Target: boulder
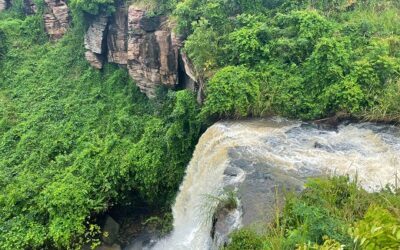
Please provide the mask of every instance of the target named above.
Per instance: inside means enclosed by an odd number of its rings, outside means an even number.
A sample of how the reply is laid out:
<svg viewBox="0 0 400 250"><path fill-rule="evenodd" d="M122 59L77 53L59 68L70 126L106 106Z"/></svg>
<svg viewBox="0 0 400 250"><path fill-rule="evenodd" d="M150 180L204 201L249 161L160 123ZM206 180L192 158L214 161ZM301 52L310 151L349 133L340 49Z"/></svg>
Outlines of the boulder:
<svg viewBox="0 0 400 250"><path fill-rule="evenodd" d="M113 244L112 246L109 246L105 244L103 244L98 247L94 249L97 250L121 250L121 246L117 244Z"/></svg>
<svg viewBox="0 0 400 250"><path fill-rule="evenodd" d="M103 55L94 53L95 52L90 51L86 51L85 53L85 57L88 62L89 62L91 66L97 69L102 69L103 67L104 59Z"/></svg>
<svg viewBox="0 0 400 250"><path fill-rule="evenodd" d="M102 238L102 242L103 242L108 245L111 246L115 243L118 237L119 230L120 226L112 217L108 216L107 215L103 228Z"/></svg>
<svg viewBox="0 0 400 250"><path fill-rule="evenodd" d="M45 29L51 40L55 40L59 39L65 34L69 27L70 20L70 16L69 9L65 1L59 0L45 0L45 1L47 7L44 14L44 21Z"/></svg>

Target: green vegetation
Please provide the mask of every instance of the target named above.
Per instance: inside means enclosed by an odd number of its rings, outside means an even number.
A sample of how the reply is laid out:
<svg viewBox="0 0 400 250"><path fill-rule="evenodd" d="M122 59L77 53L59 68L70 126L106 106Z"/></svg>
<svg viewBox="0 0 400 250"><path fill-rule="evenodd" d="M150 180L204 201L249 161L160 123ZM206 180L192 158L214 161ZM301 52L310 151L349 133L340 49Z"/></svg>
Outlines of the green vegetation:
<svg viewBox="0 0 400 250"><path fill-rule="evenodd" d="M71 0L71 1L70 5L72 9L90 14L95 15L102 13L110 14L114 12L115 11L114 0Z"/></svg>
<svg viewBox="0 0 400 250"><path fill-rule="evenodd" d="M384 0L349 1L345 0L331 1L257 1L187 0L178 4L175 11L178 31L187 36L185 50L194 63L199 74L209 80L206 90L205 112L213 116L222 117L262 116L274 114L306 119L314 119L329 116L339 112L376 120L399 120L399 91L395 92L400 76L400 28L396 24L400 22L400 7L398 1ZM238 92L243 100L233 105Z"/></svg>
<svg viewBox="0 0 400 250"><path fill-rule="evenodd" d="M225 249L230 250L239 249L243 250L272 249L297 249L301 250L316 249L398 249L400 245L400 195L388 188L383 190L379 193L369 193L358 187L356 183L351 181L346 177L335 177L330 179L313 179L308 182L305 189L300 196L293 193L287 194L285 207L277 216L276 221L267 226L265 234L258 234L250 229L242 229L232 234L232 243Z"/></svg>
<svg viewBox="0 0 400 250"><path fill-rule="evenodd" d="M275 114L305 119L314 119L342 112L363 118L382 121L400 121L400 5L398 0L331 0L327 1L301 0L134 0L72 0L68 2L73 15L72 27L69 33L57 43L49 42L43 27L43 0L34 0L39 13L25 17L24 0L14 0L11 10L0 13L0 249L74 249L97 240L99 233L96 217L118 204L138 202L147 204L150 209L170 206L200 133L203 119L234 118ZM314 180L300 197L290 197L283 214L265 235L260 236L250 230L236 232L228 249L331 249L343 245L347 248L376 249L389 249L399 245L399 230L400 206L398 196L386 190L378 194L368 194L343 178L329 180ZM206 98L203 108L199 107L192 93L185 91L174 92L161 89L157 98L149 100L139 91L125 70L107 64L102 72L92 69L84 59L83 32L87 19L99 14L111 15L118 4L124 2L145 6L151 15L172 14L177 31L186 38L184 50L193 62L198 76L206 81ZM168 233L171 217L147 222ZM231 194L216 199L225 208L237 206L235 197Z"/></svg>
<svg viewBox="0 0 400 250"><path fill-rule="evenodd" d="M18 18L12 13L5 13L0 18L1 53L0 72L0 249L39 249L45 247L52 249L77 248L96 235L98 229L95 225L94 215L103 213L116 203L123 204L125 200L142 200L150 207L169 206L184 174L184 170L199 135L200 124L196 117L199 108L192 94L186 91L164 93L154 101L147 100L130 79L126 71L109 65L101 72L92 69L84 59L83 38L76 28L58 43L50 43L43 31L41 15Z"/></svg>

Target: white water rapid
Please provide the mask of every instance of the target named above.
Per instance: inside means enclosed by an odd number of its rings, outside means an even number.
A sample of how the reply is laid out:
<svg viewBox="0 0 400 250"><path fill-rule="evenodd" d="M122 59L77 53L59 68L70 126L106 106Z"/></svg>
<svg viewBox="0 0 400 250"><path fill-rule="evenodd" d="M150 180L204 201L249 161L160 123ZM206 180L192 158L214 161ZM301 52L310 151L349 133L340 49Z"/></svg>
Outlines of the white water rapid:
<svg viewBox="0 0 400 250"><path fill-rule="evenodd" d="M218 123L209 128L201 138L197 146L173 208L174 224L174 229L170 236L158 242L153 248L157 250L206 250L212 248L212 241L210 233L212 225L212 213L206 212L208 200L205 195L218 195L227 183L224 179L224 172L230 164L230 153L239 147L245 150L251 159L246 159L252 161L265 162L272 166L288 172L297 173L308 173L347 174L351 176L357 176L361 185L368 190L374 191L388 184L394 184L396 172L400 173L399 161L400 151L400 133L398 128L390 126L383 126L366 123L341 126L336 131L319 129L313 126L284 120L279 118L268 120L224 122ZM244 171L229 181L240 182L247 177Z"/></svg>

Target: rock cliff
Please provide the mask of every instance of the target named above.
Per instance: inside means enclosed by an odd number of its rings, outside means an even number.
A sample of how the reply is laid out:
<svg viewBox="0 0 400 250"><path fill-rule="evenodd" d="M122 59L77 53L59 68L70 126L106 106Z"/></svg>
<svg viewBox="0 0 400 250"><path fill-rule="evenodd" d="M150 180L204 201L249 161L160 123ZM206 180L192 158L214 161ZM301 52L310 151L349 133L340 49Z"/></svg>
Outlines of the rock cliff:
<svg viewBox="0 0 400 250"><path fill-rule="evenodd" d="M44 21L45 29L51 39L55 40L59 39L65 34L69 27L70 19L69 9L65 1L59 0L45 0L46 8L44 15Z"/></svg>
<svg viewBox="0 0 400 250"><path fill-rule="evenodd" d="M0 0L0 12L4 10L8 7L8 1L6 0Z"/></svg>
<svg viewBox="0 0 400 250"><path fill-rule="evenodd" d="M154 96L156 87L162 85L173 87L178 84L178 46L175 38L168 24L167 18L162 16L147 17L145 11L130 5L128 15L128 69L131 76L137 83L140 89L149 96Z"/></svg>
<svg viewBox="0 0 400 250"><path fill-rule="evenodd" d="M143 93L150 97L154 97L158 86L165 86L171 88L188 88L196 92L198 88L194 71L187 57L179 51L183 43L174 34L166 16L148 16L145 11L133 5L129 6L121 3L114 14L110 18L102 17L95 17L85 35L86 58L93 67L101 69L106 60L111 63L115 63L128 69L130 75Z"/></svg>
<svg viewBox="0 0 400 250"><path fill-rule="evenodd" d="M98 15L89 17L89 26L85 34L84 41L86 51L85 56L88 62L96 69L102 69L105 62L114 63L127 68L130 75L143 93L150 97L154 97L159 86L163 86L174 89L181 89L186 88L198 93L198 101L202 102L202 88L193 66L188 58L181 50L183 41L173 33L173 27L170 23L167 16L147 16L146 11L134 5L127 5L124 1L120 1L113 16ZM70 11L67 5L68 0L44 0L44 12L43 16L45 29L51 40L57 40L64 36L70 25L71 19ZM24 0L24 12L28 15L37 13L37 7L33 0ZM11 0L0 0L0 12L13 4Z"/></svg>
<svg viewBox="0 0 400 250"><path fill-rule="evenodd" d="M92 22L86 32L84 39L85 48L87 49L85 56L89 63L95 68L100 69L103 67L104 59L104 55L107 49L105 41L107 25L108 25L108 16L97 16Z"/></svg>
<svg viewBox="0 0 400 250"><path fill-rule="evenodd" d="M69 27L71 19L70 12L65 0L44 0L44 8L43 17L44 25L46 32L49 36L51 40L57 40L61 38L67 31ZM33 0L23 0L23 10L26 15L31 15L37 13L37 7ZM13 5L13 1L9 0L0 0L0 11L2 11Z"/></svg>

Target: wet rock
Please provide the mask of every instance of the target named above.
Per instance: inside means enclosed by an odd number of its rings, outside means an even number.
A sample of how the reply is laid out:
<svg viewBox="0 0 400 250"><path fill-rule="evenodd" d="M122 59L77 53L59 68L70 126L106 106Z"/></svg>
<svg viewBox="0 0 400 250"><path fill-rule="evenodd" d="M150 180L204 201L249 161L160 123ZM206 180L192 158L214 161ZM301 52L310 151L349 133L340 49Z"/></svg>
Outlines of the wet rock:
<svg viewBox="0 0 400 250"><path fill-rule="evenodd" d="M47 7L44 16L44 21L45 29L51 40L55 40L60 39L67 31L69 27L70 17L69 9L65 1L59 0L45 0Z"/></svg>
<svg viewBox="0 0 400 250"><path fill-rule="evenodd" d="M112 217L108 216L107 217L105 223L104 222L102 237L102 242L106 243L106 244L111 246L112 245L116 242L118 235L120 226Z"/></svg>
<svg viewBox="0 0 400 250"><path fill-rule="evenodd" d="M103 244L98 247L94 249L97 250L121 250L121 246L117 244L113 244L112 246L109 246L105 244Z"/></svg>
<svg viewBox="0 0 400 250"><path fill-rule="evenodd" d="M231 232L238 228L239 225L237 223L239 214L236 210L222 209L223 210L217 212L214 216L213 220L213 224L211 232L211 236L213 240L213 244L214 246L218 246L220 247L226 245L226 244L229 240L229 236Z"/></svg>
<svg viewBox="0 0 400 250"><path fill-rule="evenodd" d="M159 241L159 237L157 234L153 234L148 232L143 232L142 234L134 238L132 242L127 246L123 249L126 250L135 250L152 249L152 248L156 243L158 239Z"/></svg>
<svg viewBox="0 0 400 250"><path fill-rule="evenodd" d="M224 172L224 175L231 177L235 177L239 175L240 171L240 169L233 167L227 167Z"/></svg>
<svg viewBox="0 0 400 250"><path fill-rule="evenodd" d="M262 158L258 158L245 148L236 148L231 150L230 154L231 160L231 164L236 167L240 168L246 172L246 176L243 182L238 185L238 197L241 202L242 218L242 225L247 226L251 225L257 229L262 229L264 225L273 219L277 206L284 201L282 193L286 190L302 190L306 176L301 176L298 172L294 173L291 173L275 167L262 160ZM255 225L254 222L262 222L262 225Z"/></svg>

